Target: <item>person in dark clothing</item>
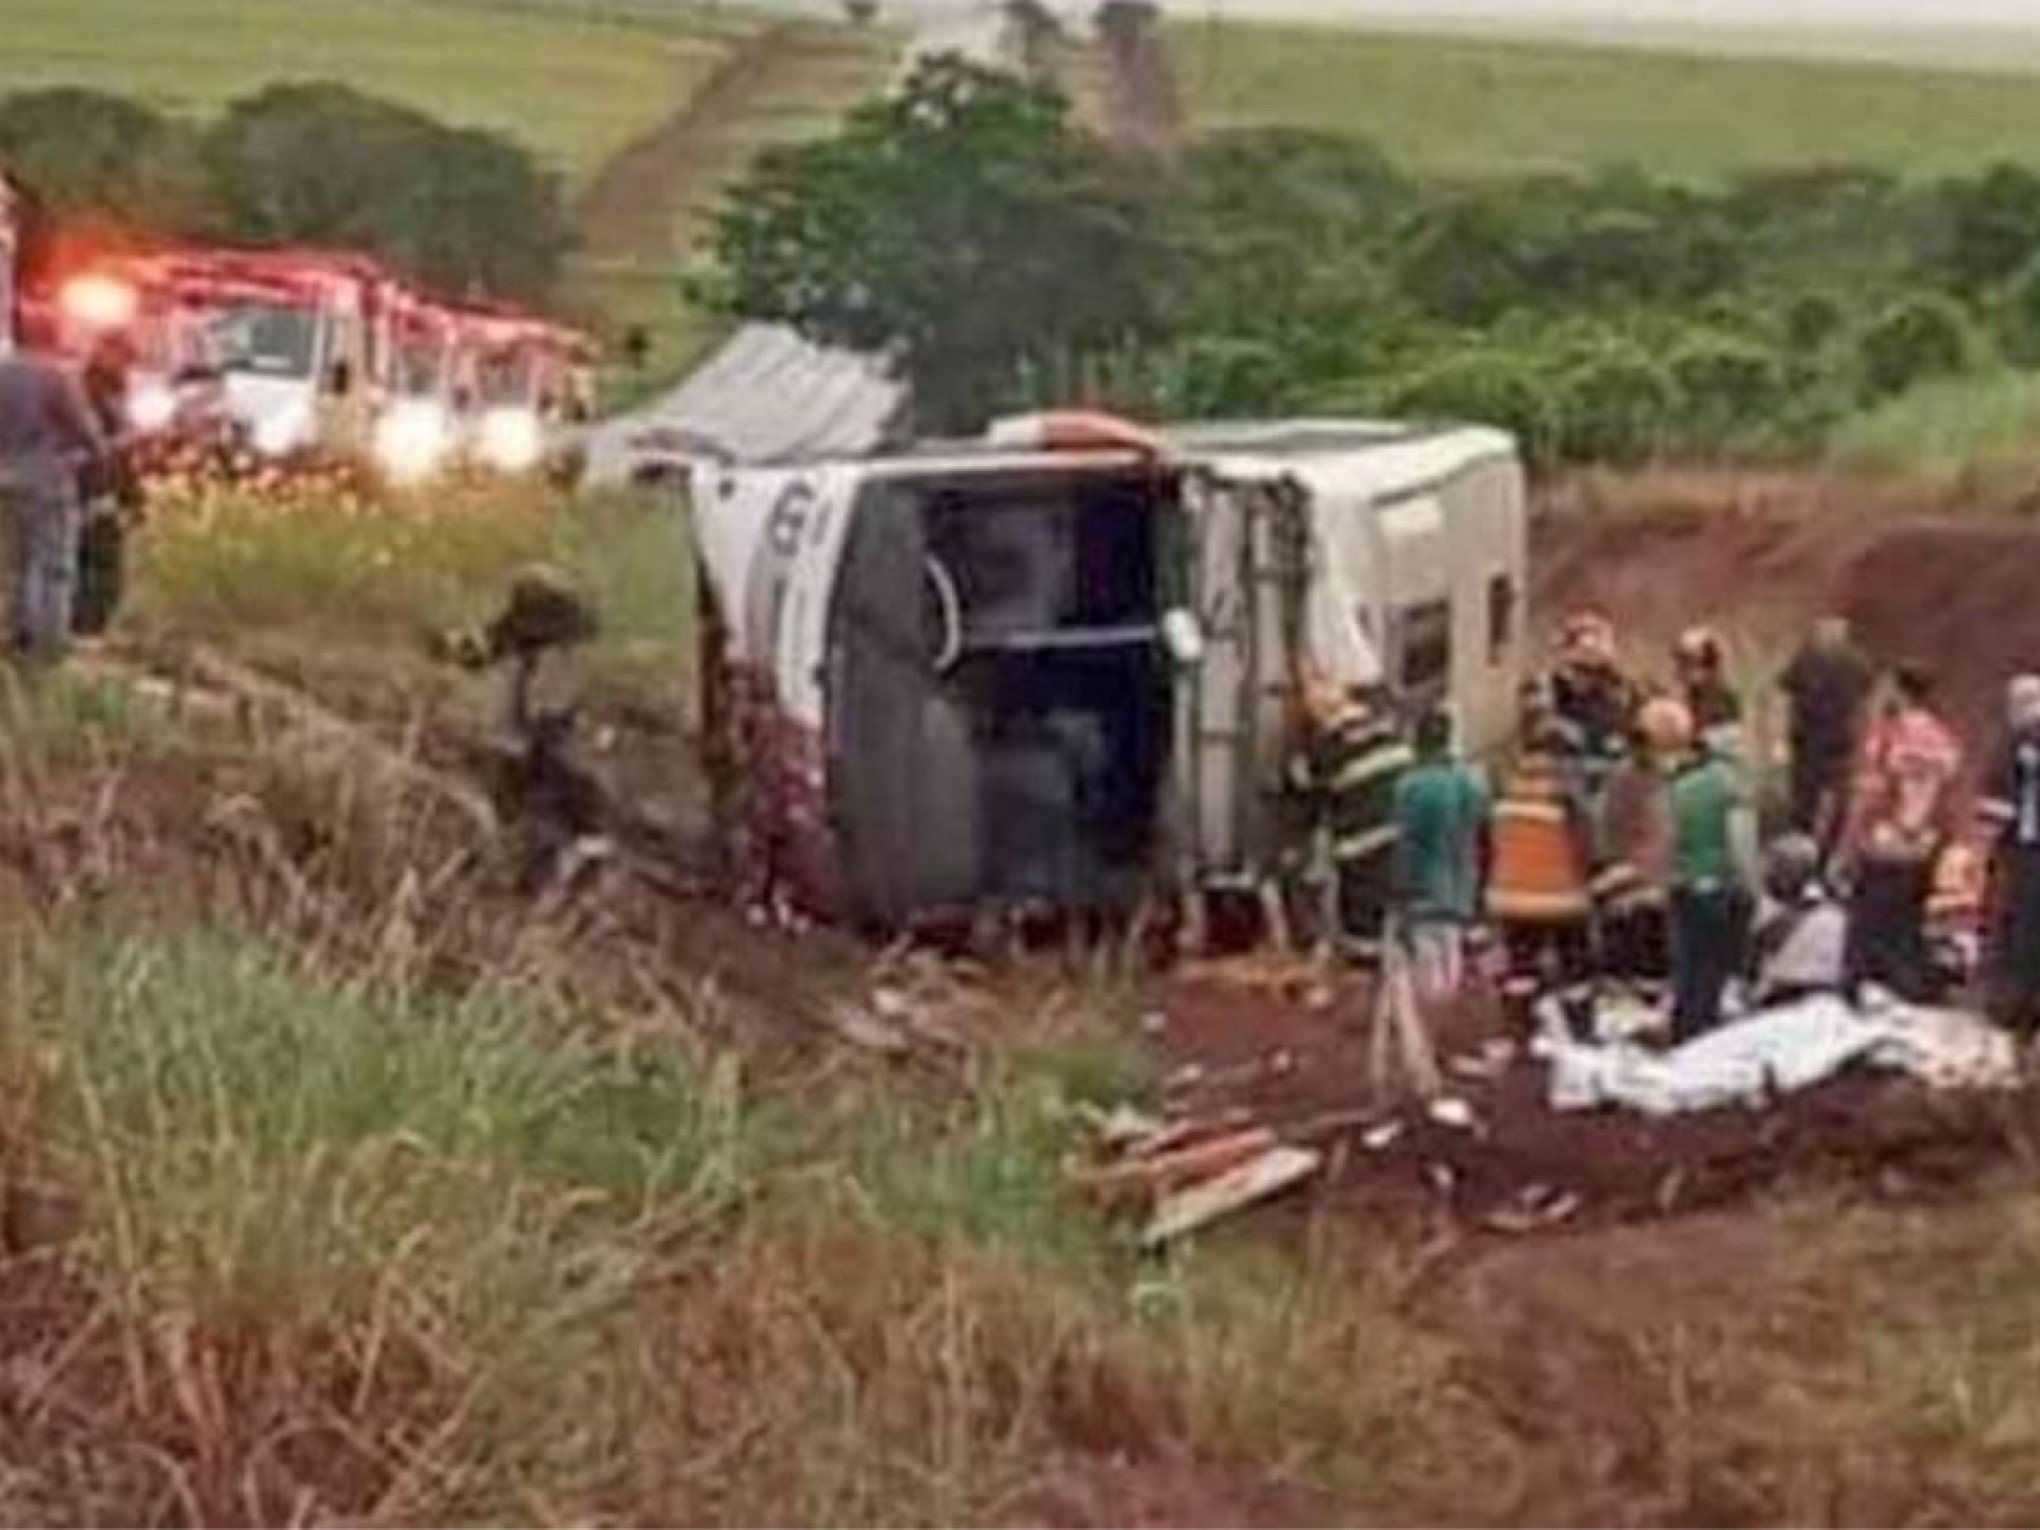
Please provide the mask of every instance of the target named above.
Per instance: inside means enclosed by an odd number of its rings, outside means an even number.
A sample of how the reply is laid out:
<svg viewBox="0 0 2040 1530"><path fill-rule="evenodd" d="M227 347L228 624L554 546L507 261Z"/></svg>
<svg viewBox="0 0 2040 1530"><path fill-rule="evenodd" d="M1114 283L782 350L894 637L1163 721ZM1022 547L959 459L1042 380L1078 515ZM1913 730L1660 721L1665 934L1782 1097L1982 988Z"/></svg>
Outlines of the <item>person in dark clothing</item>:
<svg viewBox="0 0 2040 1530"><path fill-rule="evenodd" d="M1932 681L1923 669L1907 663L1894 671L1893 699L1869 732L1840 850L1855 889L1850 914L1846 990L1853 1002L1872 981L1914 1003L1932 1001L1936 987L1927 949L1925 921L1935 867L1951 840L1953 795L1963 758L1955 736L1931 709Z"/></svg>
<svg viewBox="0 0 2040 1530"><path fill-rule="evenodd" d="M1779 682L1789 706L1790 788L1790 821L1793 828L1813 836L1825 855L1831 852L1847 816L1848 796L1866 709L1875 679L1871 665L1852 643L1846 620L1833 616L1820 622L1785 670Z"/></svg>
<svg viewBox="0 0 2040 1530"><path fill-rule="evenodd" d="M1360 962L1377 960L1394 888L1397 838L1395 803L1398 780L1414 763L1414 754L1403 738L1386 694L1377 689L1350 695L1320 677L1307 677L1303 685L1306 730L1290 768L1290 786L1311 804L1315 822L1328 838L1336 890L1337 944L1343 954Z"/></svg>
<svg viewBox="0 0 2040 1530"><path fill-rule="evenodd" d="M1739 750L1739 735L1744 713L1741 700L1726 678L1726 650L1719 636L1709 628L1695 627L1683 633L1674 648L1674 660L1683 699L1691 717L1697 737L1718 753L1735 755Z"/></svg>
<svg viewBox="0 0 2040 1530"><path fill-rule="evenodd" d="M121 441L127 432L127 400L134 347L123 336L109 335L95 345L80 377L84 391L110 447L97 470L82 474L80 488L83 512L79 535L77 579L72 622L73 633L83 636L100 634L110 625L124 590L125 546L129 520L141 512L141 485Z"/></svg>
<svg viewBox="0 0 2040 1530"><path fill-rule="evenodd" d="M107 441L75 375L48 356L19 353L0 359L0 502L6 507L5 529L11 549L10 634L14 651L46 662L60 657L70 638L77 560L80 474L94 471L107 457Z"/></svg>
<svg viewBox="0 0 2040 1530"><path fill-rule="evenodd" d="M2040 1028L2040 674L2019 676L2009 686L2007 732L1987 779L1978 811L1990 841L1990 943L1986 966L1989 1008L1995 1020L2027 1035Z"/></svg>
<svg viewBox="0 0 2040 1530"><path fill-rule="evenodd" d="M1597 792L1601 783L1626 757L1636 714L1643 698L1638 688L1621 669L1614 626L1598 612L1578 612L1564 626L1551 679L1551 702L1557 718L1576 738L1582 774L1589 793Z"/></svg>
<svg viewBox="0 0 2040 1530"><path fill-rule="evenodd" d="M598 839L606 824L608 807L601 787L571 756L580 710L573 704L542 705L536 693L547 658L589 640L598 632L597 618L560 573L536 565L516 575L503 608L486 626L444 639L447 655L471 668L507 667L508 679L502 723L507 745L498 758L492 792L497 812L516 832L517 881L521 890L534 893L560 877L577 848Z"/></svg>

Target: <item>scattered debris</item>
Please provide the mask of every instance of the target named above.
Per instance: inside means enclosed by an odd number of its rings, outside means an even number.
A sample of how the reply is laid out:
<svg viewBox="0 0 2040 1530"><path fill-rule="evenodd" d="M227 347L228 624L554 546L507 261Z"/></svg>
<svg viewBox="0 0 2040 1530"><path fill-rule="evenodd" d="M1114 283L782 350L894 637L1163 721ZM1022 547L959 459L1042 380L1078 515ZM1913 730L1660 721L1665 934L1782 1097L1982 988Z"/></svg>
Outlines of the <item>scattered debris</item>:
<svg viewBox="0 0 2040 1530"><path fill-rule="evenodd" d="M1481 1220L1492 1230L1514 1234L1524 1234L1553 1226L1568 1219L1582 1204L1582 1198L1576 1193L1545 1184L1525 1186L1507 1205L1490 1212Z"/></svg>
<svg viewBox="0 0 2040 1530"><path fill-rule="evenodd" d="M1273 1197L1319 1172L1324 1156L1315 1149L1275 1145L1212 1179L1170 1195L1162 1202L1141 1238L1143 1248L1157 1249L1239 1211Z"/></svg>
<svg viewBox="0 0 2040 1530"><path fill-rule="evenodd" d="M1459 1130L1472 1131L1477 1130L1479 1125L1478 1119L1471 1107L1465 1100L1455 1096L1442 1096L1429 1102L1426 1113L1430 1119L1438 1124Z"/></svg>
<svg viewBox="0 0 2040 1530"><path fill-rule="evenodd" d="M1406 1128L1401 1121L1391 1120L1374 1127L1363 1134L1362 1143L1370 1151L1376 1152L1385 1151L1404 1135Z"/></svg>
<svg viewBox="0 0 2040 1530"><path fill-rule="evenodd" d="M1778 1095L1800 1091L1860 1061L1906 1073L1938 1089L2011 1087L2018 1081L2016 1052L2009 1037L1979 1018L1954 1010L1931 1010L1889 1001L1858 1010L1837 997L1823 996L1754 1013L1668 1051L1654 1053L1627 1041L1603 1045L1575 1042L1555 1027L1546 1026L1535 1047L1551 1066L1547 1101L1561 1112L1618 1104L1654 1117L1704 1111L1731 1105L1762 1106Z"/></svg>
<svg viewBox="0 0 2040 1530"><path fill-rule="evenodd" d="M1110 1202L1137 1194L1161 1196L1222 1176L1241 1164L1257 1158L1279 1145L1275 1134L1262 1126L1079 1174L1079 1183L1090 1193Z"/></svg>

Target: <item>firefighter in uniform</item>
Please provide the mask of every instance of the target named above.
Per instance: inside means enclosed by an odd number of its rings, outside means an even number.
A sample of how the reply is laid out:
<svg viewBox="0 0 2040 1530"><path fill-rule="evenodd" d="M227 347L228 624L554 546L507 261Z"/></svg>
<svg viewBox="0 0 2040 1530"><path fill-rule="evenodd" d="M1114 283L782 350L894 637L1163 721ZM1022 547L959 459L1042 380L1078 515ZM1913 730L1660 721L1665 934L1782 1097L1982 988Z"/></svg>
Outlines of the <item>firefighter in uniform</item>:
<svg viewBox="0 0 2040 1530"><path fill-rule="evenodd" d="M1569 617L1562 628L1558 652L1550 684L1549 710L1569 735L1567 746L1577 751L1585 788L1591 796L1627 755L1634 719L1643 697L1621 667L1616 630L1607 616L1595 611L1579 611Z"/></svg>
<svg viewBox="0 0 2040 1530"><path fill-rule="evenodd" d="M1289 787L1306 806L1313 833L1328 842L1336 913L1336 944L1343 955L1363 962L1379 959L1386 917L1394 893L1396 832L1394 813L1397 782L1415 761L1383 689L1347 693L1318 672L1307 670L1298 677L1304 731L1289 764Z"/></svg>
<svg viewBox="0 0 2040 1530"><path fill-rule="evenodd" d="M1520 750L1493 808L1491 865L1486 910L1501 932L1508 960L1503 997L1511 1021L1527 1030L1538 990L1553 982L1571 998L1592 977L1591 823L1568 730L1555 714L1545 689L1534 681L1524 689Z"/></svg>
<svg viewBox="0 0 2040 1530"><path fill-rule="evenodd" d="M544 706L538 694L547 659L588 641L599 631L595 615L560 571L536 564L515 575L502 610L485 626L444 640L452 658L470 668L506 667L507 677L502 722L507 744L498 762L494 794L498 811L517 830L517 879L524 891L536 891L562 874L577 850L593 854L606 823L606 805L600 785L571 758L579 708L571 703Z"/></svg>

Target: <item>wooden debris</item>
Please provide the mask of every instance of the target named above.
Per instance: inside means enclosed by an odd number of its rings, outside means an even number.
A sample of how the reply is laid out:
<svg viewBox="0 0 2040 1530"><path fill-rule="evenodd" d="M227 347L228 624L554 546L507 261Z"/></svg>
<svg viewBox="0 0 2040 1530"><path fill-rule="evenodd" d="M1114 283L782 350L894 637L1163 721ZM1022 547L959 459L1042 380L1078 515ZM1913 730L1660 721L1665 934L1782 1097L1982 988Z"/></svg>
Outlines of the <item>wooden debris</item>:
<svg viewBox="0 0 2040 1530"><path fill-rule="evenodd" d="M1141 1238L1143 1248L1154 1250L1285 1191L1320 1171L1324 1155L1314 1149L1275 1145L1213 1178L1165 1198Z"/></svg>
<svg viewBox="0 0 2040 1530"><path fill-rule="evenodd" d="M1078 1182L1090 1193L1110 1201L1133 1195L1164 1195L1190 1185L1218 1177L1278 1146L1276 1136L1266 1128L1257 1127L1150 1156L1079 1173Z"/></svg>

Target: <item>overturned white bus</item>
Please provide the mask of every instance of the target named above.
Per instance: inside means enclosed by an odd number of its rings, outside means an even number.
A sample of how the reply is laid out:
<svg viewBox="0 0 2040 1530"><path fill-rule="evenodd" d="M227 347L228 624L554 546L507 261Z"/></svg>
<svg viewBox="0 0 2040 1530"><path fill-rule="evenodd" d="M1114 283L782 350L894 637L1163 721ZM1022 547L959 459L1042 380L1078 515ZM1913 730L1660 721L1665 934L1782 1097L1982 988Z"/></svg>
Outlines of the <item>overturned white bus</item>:
<svg viewBox="0 0 2040 1530"><path fill-rule="evenodd" d="M777 467L698 466L690 485L704 577L704 734L732 851L749 886L820 915L886 928L998 906L1122 907L1153 889L1252 891L1272 873L1280 847L1277 801L1293 677L1306 659L1343 684L1387 683L1406 703L1447 705L1472 749L1498 743L1511 723L1522 659L1526 526L1522 472L1512 439L1495 431L1330 421L1183 428L1154 436L1101 416L1057 415L1007 423L982 440L878 457Z"/></svg>

